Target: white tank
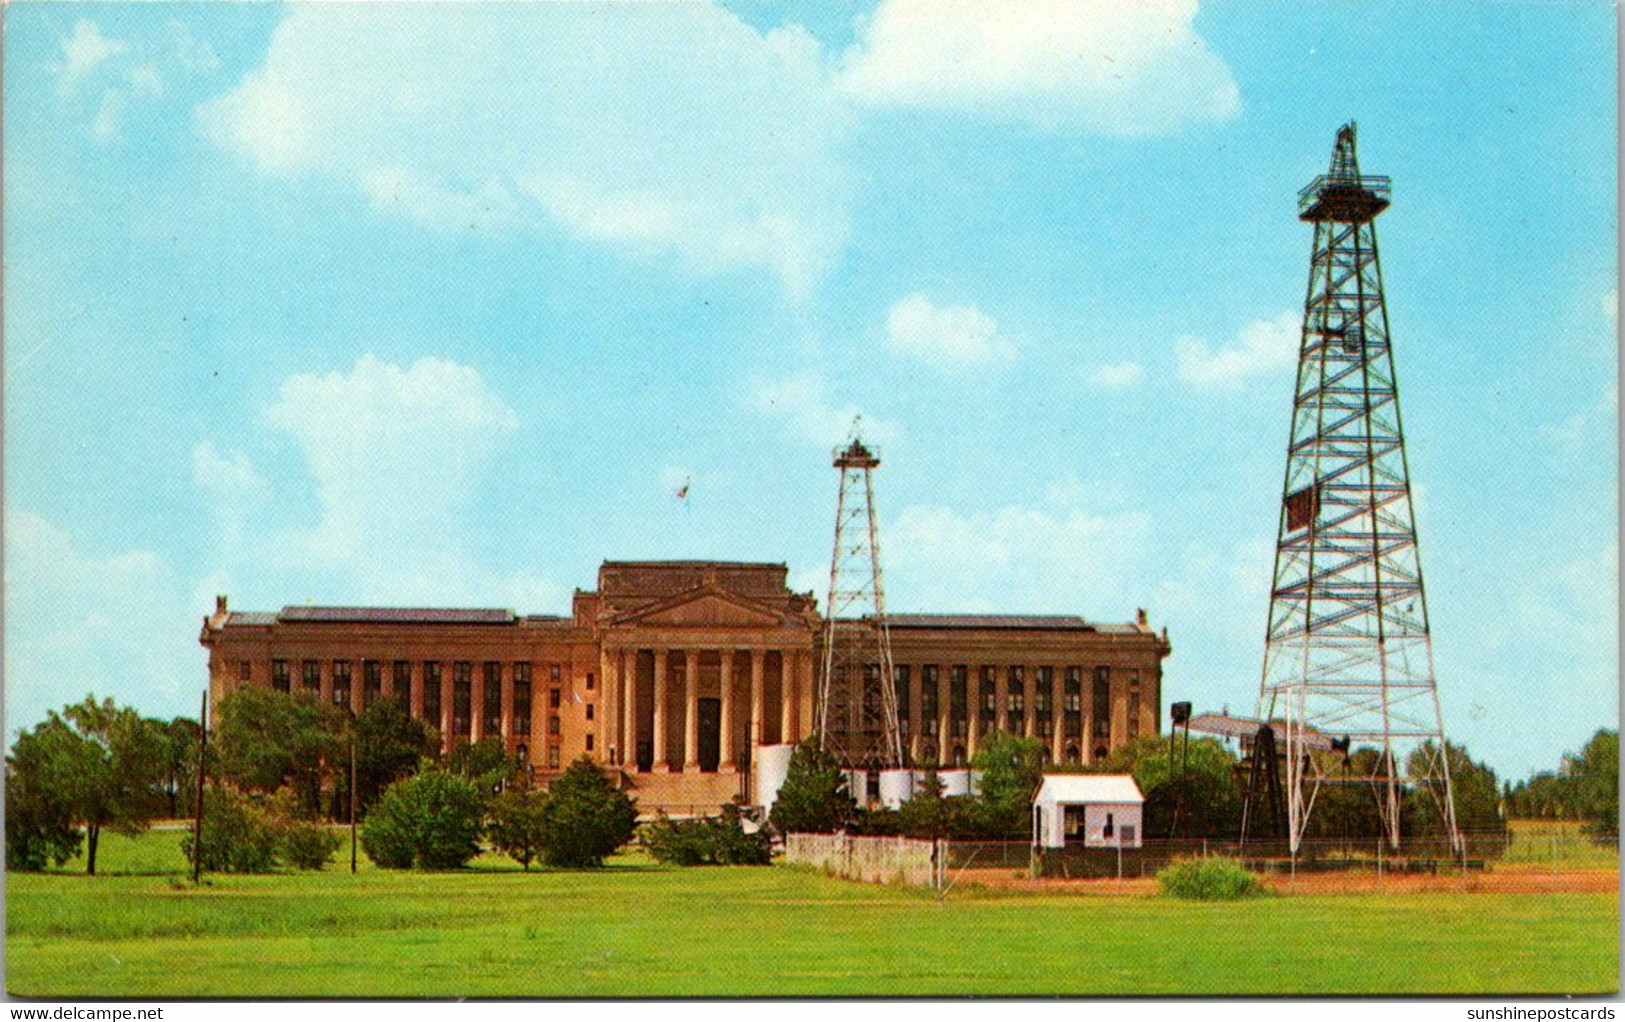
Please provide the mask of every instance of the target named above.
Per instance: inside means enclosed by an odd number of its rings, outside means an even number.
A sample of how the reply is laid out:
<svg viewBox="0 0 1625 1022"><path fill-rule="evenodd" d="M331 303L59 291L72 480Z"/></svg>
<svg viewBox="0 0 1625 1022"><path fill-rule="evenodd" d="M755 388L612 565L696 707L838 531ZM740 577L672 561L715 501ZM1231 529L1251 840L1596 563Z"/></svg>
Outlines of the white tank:
<svg viewBox="0 0 1625 1022"><path fill-rule="evenodd" d="M755 780L755 803L769 811L776 798L779 790L787 776L791 758L795 748L793 744L758 745L755 750L754 768Z"/></svg>
<svg viewBox="0 0 1625 1022"><path fill-rule="evenodd" d="M868 775L865 770L850 769L843 771L847 784L848 792L860 808L869 804Z"/></svg>
<svg viewBox="0 0 1625 1022"><path fill-rule="evenodd" d="M972 790L971 770L966 769L939 771L938 775L943 785L943 796L948 797L970 795Z"/></svg>
<svg viewBox="0 0 1625 1022"><path fill-rule="evenodd" d="M881 770L879 777L879 799L883 808L896 810L913 796L916 782L915 772L906 769Z"/></svg>

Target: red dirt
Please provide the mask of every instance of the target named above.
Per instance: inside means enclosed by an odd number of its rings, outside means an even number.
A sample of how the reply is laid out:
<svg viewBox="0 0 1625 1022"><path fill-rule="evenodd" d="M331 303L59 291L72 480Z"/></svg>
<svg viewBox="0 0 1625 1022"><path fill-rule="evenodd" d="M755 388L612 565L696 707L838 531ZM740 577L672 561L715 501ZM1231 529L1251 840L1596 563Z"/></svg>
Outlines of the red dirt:
<svg viewBox="0 0 1625 1022"><path fill-rule="evenodd" d="M1380 878L1373 873L1301 873L1296 876L1265 876L1263 881L1270 889L1287 894L1443 893L1616 893L1619 889L1618 870L1576 870L1562 872L1474 872L1465 876L1385 875ZM968 869L954 876L955 884L972 884L991 889L1050 894L1109 896L1155 894L1158 889L1155 879L1147 878L1077 880L1073 879L1030 879L1017 869Z"/></svg>

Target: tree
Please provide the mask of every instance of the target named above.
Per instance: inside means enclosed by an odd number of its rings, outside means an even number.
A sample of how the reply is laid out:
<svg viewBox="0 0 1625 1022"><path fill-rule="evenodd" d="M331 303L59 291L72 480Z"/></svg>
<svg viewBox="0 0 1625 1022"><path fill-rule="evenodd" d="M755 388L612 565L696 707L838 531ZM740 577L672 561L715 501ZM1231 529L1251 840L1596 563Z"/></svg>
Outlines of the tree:
<svg viewBox="0 0 1625 1022"><path fill-rule="evenodd" d="M93 769L91 748L54 713L48 720L30 731L20 734L7 761L5 784L5 833L7 869L37 871L51 864L60 866L79 852L84 838L64 791L74 786L73 778Z"/></svg>
<svg viewBox="0 0 1625 1022"><path fill-rule="evenodd" d="M848 791L845 777L838 762L818 744L816 737L807 737L793 751L785 779L780 787L770 813L771 824L777 832L830 833L843 829L852 821L857 804Z"/></svg>
<svg viewBox="0 0 1625 1022"><path fill-rule="evenodd" d="M152 724L164 735L165 776L161 784L165 803L164 813L171 819L185 814L190 807L194 797L196 775L195 770L199 747L199 721L184 717L177 717L169 720L153 719Z"/></svg>
<svg viewBox="0 0 1625 1022"><path fill-rule="evenodd" d="M216 785L211 787L206 796L202 832L202 869L212 872L253 873L269 873L276 861L277 821L265 807L228 787ZM181 848L188 862L194 862L197 856L193 833L189 831L182 836Z"/></svg>
<svg viewBox="0 0 1625 1022"><path fill-rule="evenodd" d="M541 853L546 836L545 817L546 795L538 791L511 789L497 796L491 803L491 817L487 827L487 836L493 848L518 862L528 871L530 863Z"/></svg>
<svg viewBox="0 0 1625 1022"><path fill-rule="evenodd" d="M518 766L517 760L508 754L501 740L487 738L478 742L456 744L445 757L444 769L468 778L484 794L494 794L511 783Z"/></svg>
<svg viewBox="0 0 1625 1022"><path fill-rule="evenodd" d="M630 840L635 832L637 812L633 800L615 787L608 774L591 759L584 755L572 763L550 786L542 811L543 838L542 857L548 865L571 868L601 867L605 858Z"/></svg>
<svg viewBox="0 0 1625 1022"><path fill-rule="evenodd" d="M1171 750L1167 739L1147 735L1112 752L1100 765L1104 772L1131 773L1145 798L1143 831L1147 837L1206 838L1232 838L1239 832L1242 798L1235 780L1236 757L1220 740L1209 738L1176 741Z"/></svg>
<svg viewBox="0 0 1625 1022"><path fill-rule="evenodd" d="M985 738L973 759L972 768L980 772L980 797L988 829L1002 836L1025 835L1031 828L1032 800L1042 779L1044 747L1039 739L994 730Z"/></svg>
<svg viewBox="0 0 1625 1022"><path fill-rule="evenodd" d="M1569 761L1569 775L1572 779L1576 809L1583 822L1582 831L1597 841L1617 842L1619 836L1618 735L1617 730L1599 729L1587 743L1580 754Z"/></svg>
<svg viewBox="0 0 1625 1022"><path fill-rule="evenodd" d="M389 786L367 817L361 833L361 846L376 864L385 868L453 869L462 867L479 852L478 838L483 814L481 795L468 779L440 769L430 769Z"/></svg>
<svg viewBox="0 0 1625 1022"><path fill-rule="evenodd" d="M663 815L643 828L642 841L656 860L663 863L686 866L709 865L768 865L771 861L771 841L765 829L746 831L741 807L737 803L722 806L721 816L672 821Z"/></svg>
<svg viewBox="0 0 1625 1022"><path fill-rule="evenodd" d="M396 699L378 699L353 722L356 745L358 801L358 814L365 815L384 789L394 782L414 773L423 760L433 756L439 745L438 734L427 722L411 717L407 709Z"/></svg>
<svg viewBox="0 0 1625 1022"><path fill-rule="evenodd" d="M271 794L287 783L298 794L300 813L313 817L320 812L322 782L340 759L347 765L347 758L339 755L344 745L345 713L337 707L325 704L308 692L284 693L266 688L244 687L221 699L211 744L217 752L220 776L245 790Z"/></svg>

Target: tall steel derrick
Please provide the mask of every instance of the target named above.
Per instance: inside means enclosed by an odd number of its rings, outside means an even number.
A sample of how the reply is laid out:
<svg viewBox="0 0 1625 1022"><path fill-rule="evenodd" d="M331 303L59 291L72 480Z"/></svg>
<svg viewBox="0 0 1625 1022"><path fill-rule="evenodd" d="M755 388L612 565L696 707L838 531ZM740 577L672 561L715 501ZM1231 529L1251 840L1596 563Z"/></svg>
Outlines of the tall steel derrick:
<svg viewBox="0 0 1625 1022"><path fill-rule="evenodd" d="M1318 793L1328 783L1357 783L1371 787L1390 847L1399 848L1402 801L1407 790L1424 791L1434 799L1452 848L1460 849L1440 710L1374 220L1389 204L1390 179L1360 175L1354 123L1339 129L1329 172L1310 183L1299 195L1300 219L1315 227L1282 503L1260 694L1262 719L1278 723L1285 750L1288 836L1294 852L1300 845ZM1344 748L1374 747L1378 753L1353 777L1324 751L1327 738Z"/></svg>
<svg viewBox="0 0 1625 1022"><path fill-rule="evenodd" d="M841 474L837 508L818 702L817 731L825 750L847 768L873 770L901 767L903 759L882 577L878 531L871 474L880 464L879 456L855 436L845 448L835 451L833 464Z"/></svg>

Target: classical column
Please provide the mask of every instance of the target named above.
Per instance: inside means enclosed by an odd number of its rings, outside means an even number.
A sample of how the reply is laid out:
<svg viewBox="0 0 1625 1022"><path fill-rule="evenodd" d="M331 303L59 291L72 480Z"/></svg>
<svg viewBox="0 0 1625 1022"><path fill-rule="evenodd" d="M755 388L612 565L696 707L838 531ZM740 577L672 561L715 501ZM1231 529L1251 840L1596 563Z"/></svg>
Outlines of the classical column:
<svg viewBox="0 0 1625 1022"><path fill-rule="evenodd" d="M908 708L909 757L910 763L917 763L921 760L923 739L921 711L923 690L923 665L910 665L907 684Z"/></svg>
<svg viewBox="0 0 1625 1022"><path fill-rule="evenodd" d="M637 760L636 719L636 681L637 659L623 648L617 652L619 682L621 686L621 711L622 715L621 762L635 769Z"/></svg>
<svg viewBox="0 0 1625 1022"><path fill-rule="evenodd" d="M600 760L612 766L616 761L620 747L617 735L619 725L618 698L619 692L613 654L607 649L600 647L599 681L601 696L599 710L599 728L602 738L600 746Z"/></svg>
<svg viewBox="0 0 1625 1022"><path fill-rule="evenodd" d="M966 754L967 762L974 757L979 746L982 708L982 694L981 690L982 670L981 665L970 665L968 669L967 686L968 733Z"/></svg>
<svg viewBox="0 0 1625 1022"><path fill-rule="evenodd" d="M500 734L504 750L510 749L515 731L514 724L514 665L512 661L502 661L499 669L501 690L500 699Z"/></svg>
<svg viewBox="0 0 1625 1022"><path fill-rule="evenodd" d="M1058 765L1064 763L1066 712L1064 698L1064 678L1067 667L1058 665L1051 667L1050 716L1052 730L1051 737L1051 762Z"/></svg>
<svg viewBox="0 0 1625 1022"><path fill-rule="evenodd" d="M683 766L684 772L698 772L698 720L699 668L700 650L683 650L685 703L684 710L684 745Z"/></svg>
<svg viewBox="0 0 1625 1022"><path fill-rule="evenodd" d="M488 722L484 719L485 715L484 691L486 683L486 662L472 662L470 666L471 674L470 711L470 743L479 742L484 738L488 728Z"/></svg>
<svg viewBox="0 0 1625 1022"><path fill-rule="evenodd" d="M320 701L324 704L332 704L333 680L332 661L324 658L318 661L319 677L319 686L318 691Z"/></svg>
<svg viewBox="0 0 1625 1022"><path fill-rule="evenodd" d="M734 742L733 692L732 669L735 650L723 648L720 652L720 754L719 771L731 771L736 769L736 760Z"/></svg>
<svg viewBox="0 0 1625 1022"><path fill-rule="evenodd" d="M791 741L796 741L813 731L816 726L815 706L816 692L816 675L815 652L812 647L802 651L799 659L801 670L799 683L800 687L800 697L799 730L803 733L792 737Z"/></svg>
<svg viewBox="0 0 1625 1022"><path fill-rule="evenodd" d="M798 676L800 672L800 652L793 650L786 650L781 653L780 713L780 743L794 743L796 701L798 694Z"/></svg>
<svg viewBox="0 0 1625 1022"><path fill-rule="evenodd" d="M1008 731L1008 669L1003 665L998 665L994 667L995 689L995 712L993 726L996 731Z"/></svg>
<svg viewBox="0 0 1625 1022"><path fill-rule="evenodd" d="M421 719L423 715L423 661L410 661L409 670L409 687L408 698L409 712L412 717Z"/></svg>
<svg viewBox="0 0 1625 1022"><path fill-rule="evenodd" d="M750 738L753 748L764 743L765 712L764 708L765 668L765 651L754 648L751 652L751 734Z"/></svg>
<svg viewBox="0 0 1625 1022"><path fill-rule="evenodd" d="M366 672L366 660L356 660L351 662L351 671L349 695L350 699L350 708L353 714L359 716L365 709L364 696Z"/></svg>
<svg viewBox="0 0 1625 1022"><path fill-rule="evenodd" d="M448 660L441 663L440 685L441 689L441 721L440 728L444 746L449 749L456 736L453 733L454 697L454 679L455 671L454 662Z"/></svg>
<svg viewBox="0 0 1625 1022"><path fill-rule="evenodd" d="M655 772L668 772L666 718L667 682L668 655L666 649L654 649L653 728L653 768Z"/></svg>
<svg viewBox="0 0 1625 1022"><path fill-rule="evenodd" d="M1024 694L1022 734L1027 737L1036 737L1036 720L1037 688L1039 684L1039 673L1037 667L1029 664L1024 669Z"/></svg>
<svg viewBox="0 0 1625 1022"><path fill-rule="evenodd" d="M938 666L937 693L938 719L936 723L939 765L951 765L951 687L952 665L943 664Z"/></svg>

